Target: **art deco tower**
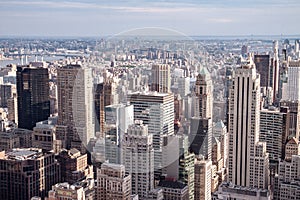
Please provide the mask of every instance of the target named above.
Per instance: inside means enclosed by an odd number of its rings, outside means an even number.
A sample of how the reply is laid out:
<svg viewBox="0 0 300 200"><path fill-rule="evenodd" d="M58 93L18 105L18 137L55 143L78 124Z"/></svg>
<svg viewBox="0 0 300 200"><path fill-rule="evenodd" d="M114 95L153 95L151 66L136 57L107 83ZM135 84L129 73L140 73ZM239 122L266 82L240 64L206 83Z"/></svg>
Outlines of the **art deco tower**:
<svg viewBox="0 0 300 200"><path fill-rule="evenodd" d="M228 121L229 143L229 181L236 185L245 186L249 186L261 188L268 188L268 162L268 155L266 152L266 143L259 142L260 106L260 78L258 73L257 75L255 66L252 60L250 60L241 64L241 67L237 68L234 75L233 83L229 90L229 117Z"/></svg>
<svg viewBox="0 0 300 200"><path fill-rule="evenodd" d="M196 105L198 108L195 117L199 117L203 119L206 118L212 118L212 110L213 90L213 86L211 77L206 67L201 67L201 68L197 77L195 89L195 93L198 98L198 105Z"/></svg>

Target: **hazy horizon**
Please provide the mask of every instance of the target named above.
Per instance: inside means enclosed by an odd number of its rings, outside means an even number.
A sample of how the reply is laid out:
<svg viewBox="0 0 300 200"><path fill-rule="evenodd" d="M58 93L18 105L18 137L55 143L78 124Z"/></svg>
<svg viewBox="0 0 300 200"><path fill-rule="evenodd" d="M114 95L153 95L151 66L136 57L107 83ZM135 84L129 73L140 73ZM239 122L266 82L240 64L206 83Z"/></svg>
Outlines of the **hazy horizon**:
<svg viewBox="0 0 300 200"><path fill-rule="evenodd" d="M0 0L1 5L0 10L0 36L27 36L56 37L68 36L75 37L80 37L84 36L88 37L112 35L128 30L144 27L154 27L165 28L179 31L187 35L218 36L225 35L229 36L236 35L295 35L300 33L300 29L297 25L299 16L300 1L294 0L267 0L263 1L255 0L237 1L239 0L202 0L198 1L194 0L188 0L184 2L177 0L118 0L114 1L100 0L22 0L24 1L16 0L11 1L5 0Z"/></svg>

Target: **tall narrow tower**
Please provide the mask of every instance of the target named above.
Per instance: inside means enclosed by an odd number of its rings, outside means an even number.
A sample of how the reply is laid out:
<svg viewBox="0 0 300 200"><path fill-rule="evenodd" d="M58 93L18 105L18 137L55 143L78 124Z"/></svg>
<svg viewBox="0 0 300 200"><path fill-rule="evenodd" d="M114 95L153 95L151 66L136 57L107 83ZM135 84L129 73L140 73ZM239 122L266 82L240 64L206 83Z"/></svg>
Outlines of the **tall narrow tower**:
<svg viewBox="0 0 300 200"><path fill-rule="evenodd" d="M267 188L268 184L268 155L266 152L266 144L258 141L259 140L260 104L260 78L258 73L257 75L255 66L252 60L249 60L240 67L236 69L233 82L229 92L229 120L228 124L229 138L229 181L236 185L245 186L249 186L261 188Z"/></svg>
<svg viewBox="0 0 300 200"><path fill-rule="evenodd" d="M198 98L198 106L197 104L198 109L195 117L206 118L212 118L212 108L213 92L213 88L211 76L206 67L201 67L201 68L197 77L195 89L195 93Z"/></svg>
<svg viewBox="0 0 300 200"><path fill-rule="evenodd" d="M138 194L139 198L147 198L148 192L154 189L154 156L153 141L152 134L148 134L148 126L141 123L143 122L137 120L135 124L129 126L127 133L125 133L122 145L123 161L124 166L125 164L126 171L130 173L132 177L132 194Z"/></svg>
<svg viewBox="0 0 300 200"><path fill-rule="evenodd" d="M162 64L158 65L153 65L152 68L152 85L151 87L152 91L156 91L162 93L170 93L171 85L170 66L166 64Z"/></svg>
<svg viewBox="0 0 300 200"><path fill-rule="evenodd" d="M50 110L49 87L49 80L48 69L44 68L40 68L29 66L18 66L17 69L17 92L18 114L18 124L19 128L23 128L32 130L36 123L45 120L47 120L50 115Z"/></svg>
<svg viewBox="0 0 300 200"><path fill-rule="evenodd" d="M95 122L94 115L93 90L92 73L91 69L83 68L79 65L69 65L58 69L57 83L58 87L58 124L60 125L67 126L68 130L67 141L67 148L76 148L82 152L84 152L85 146L89 143L90 139L94 137L95 133L94 122Z"/></svg>

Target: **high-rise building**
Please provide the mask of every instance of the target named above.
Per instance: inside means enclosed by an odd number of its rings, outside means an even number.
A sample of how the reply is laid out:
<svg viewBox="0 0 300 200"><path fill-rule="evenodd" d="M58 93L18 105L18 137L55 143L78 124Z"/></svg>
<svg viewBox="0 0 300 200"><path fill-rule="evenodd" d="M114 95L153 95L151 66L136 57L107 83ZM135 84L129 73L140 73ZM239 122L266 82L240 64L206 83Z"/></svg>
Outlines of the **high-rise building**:
<svg viewBox="0 0 300 200"><path fill-rule="evenodd" d="M94 188L94 181L92 178L91 180L80 182L78 182L74 184L70 184L66 182L62 183L58 183L52 186L52 189L47 193L49 197L45 199L47 200L66 200L64 199L73 200L94 200L95 195Z"/></svg>
<svg viewBox="0 0 300 200"><path fill-rule="evenodd" d="M154 190L154 158L153 141L152 134L148 134L148 126L142 124L142 121L136 121L136 123L129 126L127 133L125 133L122 145L123 161L121 163L125 165L126 172L131 173L132 183L132 194L138 194L139 198L143 199L147 197L149 191Z"/></svg>
<svg viewBox="0 0 300 200"><path fill-rule="evenodd" d="M223 161L223 165L222 163L223 168L227 168L228 162L228 138L229 140L228 136L227 129L223 122L224 121L219 121L214 125L213 130L213 136L217 138L221 143L221 156Z"/></svg>
<svg viewBox="0 0 300 200"><path fill-rule="evenodd" d="M50 118L50 119L40 122L39 121L33 129L33 139L32 143L34 147L39 148L50 151L53 150L56 152L59 152L63 145L59 144L60 141L56 139L55 123L56 119Z"/></svg>
<svg viewBox="0 0 300 200"><path fill-rule="evenodd" d="M274 200L283 200L296 199L300 199L300 183L299 179L300 173L299 168L300 170L300 155L293 155L290 161L282 161L279 163L279 167L278 174L275 178L274 193Z"/></svg>
<svg viewBox="0 0 300 200"><path fill-rule="evenodd" d="M269 155L270 162L277 162L281 159L284 159L285 155L285 145L288 139L289 127L289 112L288 108L284 107L281 107L280 110L275 108L269 109L264 109L260 111L260 133L259 140L265 142L266 142L267 147L267 151Z"/></svg>
<svg viewBox="0 0 300 200"><path fill-rule="evenodd" d="M9 107L8 106L8 98L9 100L12 96L12 85L6 84L0 84L0 107L5 108Z"/></svg>
<svg viewBox="0 0 300 200"><path fill-rule="evenodd" d="M61 180L68 183L72 184L84 179L93 178L93 167L87 163L87 154L83 154L83 155L76 149L73 149L69 150L65 150L61 151L57 157L57 159L59 162L61 166Z"/></svg>
<svg viewBox="0 0 300 200"><path fill-rule="evenodd" d="M290 60L288 61L287 74L287 83L282 87L284 87L283 89L282 100L293 101L299 101L300 99L300 60Z"/></svg>
<svg viewBox="0 0 300 200"><path fill-rule="evenodd" d="M260 75L260 86L263 87L267 88L268 87L273 87L271 86L270 85L270 55L254 55L254 62L256 66L257 71Z"/></svg>
<svg viewBox="0 0 300 200"><path fill-rule="evenodd" d="M278 41L273 41L273 54L271 58L270 78L270 87L272 87L273 91L273 102L278 102L279 92L279 52Z"/></svg>
<svg viewBox="0 0 300 200"><path fill-rule="evenodd" d="M228 128L229 136L229 163L228 167L229 171L228 176L228 180L234 184L242 186L250 186L267 189L268 185L268 180L269 176L268 169L268 155L266 152L266 144L259 141L259 128L260 118L259 114L260 108L260 82L259 73L257 75L255 65L251 59L245 63L242 63L241 67L236 69L232 85L229 90Z"/></svg>
<svg viewBox="0 0 300 200"><path fill-rule="evenodd" d="M211 118L205 119L197 117L192 117L191 120L191 128L189 137L190 145L190 151L192 152L196 155L203 155L206 159L211 160L212 142L212 120Z"/></svg>
<svg viewBox="0 0 300 200"><path fill-rule="evenodd" d="M32 130L36 123L45 120L47 120L50 115L49 85L49 78L48 69L44 68L40 68L29 66L17 66L17 92L18 114L18 127L21 128L28 129Z"/></svg>
<svg viewBox="0 0 300 200"><path fill-rule="evenodd" d="M125 133L130 125L134 123L134 112L133 105L113 104L115 105L110 105L105 107L105 139L107 144L105 145L113 145L109 147L107 146L106 146L108 150L108 148L116 152L113 154L110 153L112 152L106 151L107 153L106 160L107 160L111 163L121 164L121 142ZM116 156L111 156L114 155Z"/></svg>
<svg viewBox="0 0 300 200"><path fill-rule="evenodd" d="M212 120L212 114L213 114L212 110L213 90L213 86L211 77L206 67L201 67L198 75L196 80L195 89L195 93L198 98L197 106L198 108L195 114L196 114L195 117L199 117L203 119L206 118L211 118Z"/></svg>
<svg viewBox="0 0 300 200"><path fill-rule="evenodd" d="M171 200L175 199L180 200L189 200L189 194L188 185L178 181L168 180L161 180L158 185L158 188L161 188L163 191L164 200Z"/></svg>
<svg viewBox="0 0 300 200"><path fill-rule="evenodd" d="M96 200L105 200L109 199L120 200L131 200L131 175L125 172L125 167L126 166L117 164L104 163L101 165L101 169L97 169L97 185L95 189L96 196Z"/></svg>
<svg viewBox="0 0 300 200"><path fill-rule="evenodd" d="M67 126L67 148L77 148L83 153L85 152L91 138L95 137L94 116L93 86L92 70L87 68L83 68L79 65L68 65L58 69L57 72L58 101L58 125Z"/></svg>
<svg viewBox="0 0 300 200"><path fill-rule="evenodd" d="M211 200L211 172L212 162L208 160L195 158L195 169L194 174L195 172L194 194L194 198L196 199L207 200Z"/></svg>
<svg viewBox="0 0 300 200"><path fill-rule="evenodd" d="M280 106L283 107L287 107L289 110L289 126L288 137L294 137L299 138L300 126L300 105L299 101L295 101L284 100L280 101Z"/></svg>
<svg viewBox="0 0 300 200"><path fill-rule="evenodd" d="M154 163L156 174L157 175L161 174L162 164L162 160L163 140L164 136L170 135L174 135L174 98L173 94L159 93L154 92L152 93L142 93L136 92L138 93L133 93L128 95L128 99L130 104L134 105L134 120L142 120L145 125L148 125L148 132L153 135L154 159Z"/></svg>
<svg viewBox="0 0 300 200"><path fill-rule="evenodd" d="M178 137L179 135L179 156L180 154L179 161L179 176L178 180L188 185L189 191L189 199L192 200L194 199L194 164L195 156L194 154L189 152L188 150L189 146L188 136L183 134L181 135L177 134Z"/></svg>
<svg viewBox="0 0 300 200"><path fill-rule="evenodd" d="M180 94L181 98L182 98L190 93L190 77L180 77L177 79L178 87L178 93Z"/></svg>
<svg viewBox="0 0 300 200"><path fill-rule="evenodd" d="M115 81L110 79L104 79L106 80L102 83L96 84L95 92L94 96L95 100L95 112L96 118L95 116L96 122L96 131L100 131L100 136L104 138L105 128L105 107L113 104L117 104L118 103L118 99L116 99L116 87L117 85Z"/></svg>
<svg viewBox="0 0 300 200"><path fill-rule="evenodd" d="M241 199L246 200L244 199L258 200L271 200L272 198L271 193L266 189L260 189L249 187L242 187L238 185L235 185L229 182L223 182L219 187L217 191L212 195L212 200L215 200L228 199L226 198L230 197L230 199L235 199L239 200Z"/></svg>
<svg viewBox="0 0 300 200"><path fill-rule="evenodd" d="M170 69L170 65L164 64L161 64L157 65L153 65L152 68L152 83L151 87L152 91L156 91L162 93L170 93L171 89L171 78Z"/></svg>
<svg viewBox="0 0 300 200"><path fill-rule="evenodd" d="M60 168L58 162L55 160L54 153L48 152L44 152L43 153L41 149L32 148L28 149L14 149L11 151L3 152L5 151L0 152L0 164L1 168L0 173L1 173L0 186L0 199L11 200L27 200L34 196L38 196L44 198L53 185L60 181Z"/></svg>
<svg viewBox="0 0 300 200"><path fill-rule="evenodd" d="M292 138L286 143L285 148L285 159L286 161L290 161L291 160L293 155L300 155L300 144L298 139L294 137Z"/></svg>

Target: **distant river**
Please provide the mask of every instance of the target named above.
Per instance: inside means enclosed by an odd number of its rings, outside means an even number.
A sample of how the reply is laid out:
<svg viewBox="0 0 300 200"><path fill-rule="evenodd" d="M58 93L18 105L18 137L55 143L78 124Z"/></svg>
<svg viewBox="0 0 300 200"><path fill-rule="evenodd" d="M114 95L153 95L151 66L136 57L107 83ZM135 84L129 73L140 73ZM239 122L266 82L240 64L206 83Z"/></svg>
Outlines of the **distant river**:
<svg viewBox="0 0 300 200"><path fill-rule="evenodd" d="M3 67L4 67L10 64L21 64L21 60L17 58L16 58L12 60L0 60L0 68ZM49 62L58 60L66 58L63 56L44 56L43 59L43 61L49 61ZM28 62L32 62L35 61L35 56L30 56L32 57L28 57ZM38 56L37 59L37 61L41 61L42 59L42 58ZM23 60L25 63L25 58Z"/></svg>

